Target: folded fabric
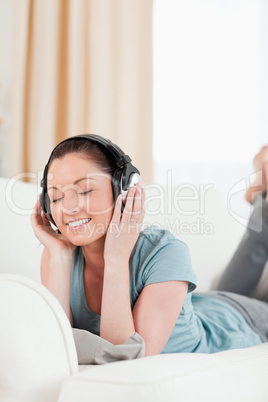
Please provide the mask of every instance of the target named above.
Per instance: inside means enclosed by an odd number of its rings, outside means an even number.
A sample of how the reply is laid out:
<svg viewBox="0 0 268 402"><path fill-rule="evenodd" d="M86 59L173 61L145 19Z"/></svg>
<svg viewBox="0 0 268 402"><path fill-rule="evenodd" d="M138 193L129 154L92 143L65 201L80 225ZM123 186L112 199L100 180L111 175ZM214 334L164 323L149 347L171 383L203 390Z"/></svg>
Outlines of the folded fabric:
<svg viewBox="0 0 268 402"><path fill-rule="evenodd" d="M124 344L118 345L114 345L106 340L85 330L73 328L73 332L78 358L78 363L83 365L88 364L104 364L116 361L123 360L137 359L145 356L145 344L143 338L136 332L131 336L127 340Z"/></svg>

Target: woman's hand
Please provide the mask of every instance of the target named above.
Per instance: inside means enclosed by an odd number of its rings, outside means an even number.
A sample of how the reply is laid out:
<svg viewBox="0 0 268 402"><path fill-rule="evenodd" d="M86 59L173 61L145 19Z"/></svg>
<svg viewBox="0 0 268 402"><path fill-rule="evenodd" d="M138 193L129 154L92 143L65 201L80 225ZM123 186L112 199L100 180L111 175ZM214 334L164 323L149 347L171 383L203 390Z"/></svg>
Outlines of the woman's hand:
<svg viewBox="0 0 268 402"><path fill-rule="evenodd" d="M132 187L131 187L127 195L125 207L121 214L122 195L119 195L116 202L112 219L107 232L104 251L104 261L115 262L119 260L128 263L131 252L138 238L141 228L145 213L145 195L144 190L139 183Z"/></svg>
<svg viewBox="0 0 268 402"><path fill-rule="evenodd" d="M267 145L263 147L262 148L259 153L255 155L253 162L256 174L255 180L254 181L247 191L245 197L248 202L252 203L256 196L265 191L267 191L266 200L267 202L268 200L268 190L267 192L268 186L268 145Z"/></svg>
<svg viewBox="0 0 268 402"><path fill-rule="evenodd" d="M56 232L51 226L49 222L42 212L40 200L38 199L33 210L31 217L31 222L33 229L35 235L38 239L51 254L54 252L64 251L64 250L71 254L74 250L75 246L62 235Z"/></svg>

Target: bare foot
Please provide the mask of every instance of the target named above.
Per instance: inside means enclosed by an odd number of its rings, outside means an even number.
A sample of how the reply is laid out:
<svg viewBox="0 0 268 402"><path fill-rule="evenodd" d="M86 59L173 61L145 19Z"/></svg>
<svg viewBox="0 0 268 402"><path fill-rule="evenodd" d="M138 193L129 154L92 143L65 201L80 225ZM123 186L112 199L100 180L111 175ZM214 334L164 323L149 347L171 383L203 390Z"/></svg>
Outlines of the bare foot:
<svg viewBox="0 0 268 402"><path fill-rule="evenodd" d="M268 181L267 183L268 175L268 145L267 145L263 147L262 148L259 153L255 156L253 162L256 174L256 177L252 185L250 186L245 195L245 199L249 202L252 203L256 196L263 192L267 190L268 186ZM268 196L267 194L266 199L268 202Z"/></svg>

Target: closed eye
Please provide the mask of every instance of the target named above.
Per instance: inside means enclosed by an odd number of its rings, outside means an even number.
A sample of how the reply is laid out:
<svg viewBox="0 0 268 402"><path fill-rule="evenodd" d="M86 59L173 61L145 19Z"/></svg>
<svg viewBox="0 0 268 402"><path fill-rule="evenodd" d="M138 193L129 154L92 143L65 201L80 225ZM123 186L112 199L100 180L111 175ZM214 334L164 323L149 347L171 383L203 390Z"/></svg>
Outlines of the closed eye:
<svg viewBox="0 0 268 402"><path fill-rule="evenodd" d="M79 193L79 195L85 195L91 192L93 190L89 190L84 192Z"/></svg>
<svg viewBox="0 0 268 402"><path fill-rule="evenodd" d="M53 200L50 202L55 203L61 200L63 198L61 197L59 198L58 198L54 200Z"/></svg>
<svg viewBox="0 0 268 402"><path fill-rule="evenodd" d="M59 197L51 201L51 203L56 203L62 200L63 197ZM86 190L88 191L77 193L80 195L85 195L89 194L92 190Z"/></svg>

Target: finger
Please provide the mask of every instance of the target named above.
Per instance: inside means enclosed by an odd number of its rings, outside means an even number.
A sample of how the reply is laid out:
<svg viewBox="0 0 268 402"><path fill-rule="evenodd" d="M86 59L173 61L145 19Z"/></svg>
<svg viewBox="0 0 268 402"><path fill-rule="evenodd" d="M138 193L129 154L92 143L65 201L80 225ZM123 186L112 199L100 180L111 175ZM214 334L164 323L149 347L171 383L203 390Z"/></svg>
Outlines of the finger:
<svg viewBox="0 0 268 402"><path fill-rule="evenodd" d="M41 219L40 222L42 224L45 226L49 226L49 227L51 226L49 221L47 217L46 217L44 212L41 206L41 202L40 200L41 192L38 197L37 203L35 204L37 204L38 214L40 214Z"/></svg>
<svg viewBox="0 0 268 402"><path fill-rule="evenodd" d="M136 192L133 198L133 215L137 215L141 212L142 204L142 190L140 185L138 185L136 191Z"/></svg>
<svg viewBox="0 0 268 402"><path fill-rule="evenodd" d="M142 223L143 222L146 210L145 207L145 191L143 187L141 190L141 211L139 217L139 223Z"/></svg>
<svg viewBox="0 0 268 402"><path fill-rule="evenodd" d="M122 201L123 197L121 193L117 198L112 218L112 222L115 224L119 225L121 217L121 211Z"/></svg>
<svg viewBox="0 0 268 402"><path fill-rule="evenodd" d="M136 186L136 190L133 199L132 213L128 215L126 219L127 227L135 231L135 232L140 231L142 222L143 222L145 210L144 205L145 199L145 195L144 191L139 184Z"/></svg>
<svg viewBox="0 0 268 402"><path fill-rule="evenodd" d="M138 183L136 192L134 196L133 207L133 214L136 215L140 214L144 208L145 204L145 192L143 188L141 187L140 183Z"/></svg>
<svg viewBox="0 0 268 402"><path fill-rule="evenodd" d="M47 219L42 212L41 204L39 199L38 199L33 209L31 216L31 220L32 224L39 225L50 226L50 224Z"/></svg>
<svg viewBox="0 0 268 402"><path fill-rule="evenodd" d="M127 222L130 218L132 214L133 207L134 197L136 191L136 187L134 186L129 189L127 196L125 206L122 217L121 222Z"/></svg>
<svg viewBox="0 0 268 402"><path fill-rule="evenodd" d="M41 214L42 218L42 221L44 226L51 226L50 223L49 219L48 219L44 213Z"/></svg>
<svg viewBox="0 0 268 402"><path fill-rule="evenodd" d="M34 207L32 211L31 218L31 222L36 223L40 222L41 214L39 210L39 204L40 204L39 200L37 200Z"/></svg>
<svg viewBox="0 0 268 402"><path fill-rule="evenodd" d="M144 219L145 213L145 192L143 188L141 190L141 205L140 212L137 218L137 224L141 225Z"/></svg>

